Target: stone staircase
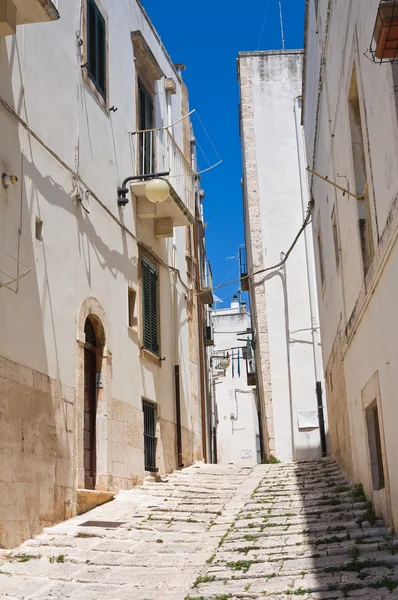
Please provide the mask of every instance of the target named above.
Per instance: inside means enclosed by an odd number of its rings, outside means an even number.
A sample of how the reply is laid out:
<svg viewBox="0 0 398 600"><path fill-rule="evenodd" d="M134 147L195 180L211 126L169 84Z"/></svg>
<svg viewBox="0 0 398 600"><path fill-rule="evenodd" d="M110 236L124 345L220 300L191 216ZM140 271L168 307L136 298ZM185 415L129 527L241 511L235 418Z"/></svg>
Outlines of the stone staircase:
<svg viewBox="0 0 398 600"><path fill-rule="evenodd" d="M147 480L142 486L119 493L115 500L70 520L45 529L42 534L26 542L16 549L6 553L0 560L0 600L56 600L60 599L99 600L183 600L192 582L216 547L221 536L228 529L231 517L226 518L228 504L250 477L251 470L209 465L196 465L169 475L163 481ZM247 494L255 487L253 482Z"/></svg>
<svg viewBox="0 0 398 600"><path fill-rule="evenodd" d="M328 459L315 462L270 465L268 472L254 491L219 544L218 548L198 577L185 600L270 599L286 600L293 598L332 600L349 597L371 600L398 598L398 540L374 513L371 503L367 502L361 486L349 487L335 463Z"/></svg>

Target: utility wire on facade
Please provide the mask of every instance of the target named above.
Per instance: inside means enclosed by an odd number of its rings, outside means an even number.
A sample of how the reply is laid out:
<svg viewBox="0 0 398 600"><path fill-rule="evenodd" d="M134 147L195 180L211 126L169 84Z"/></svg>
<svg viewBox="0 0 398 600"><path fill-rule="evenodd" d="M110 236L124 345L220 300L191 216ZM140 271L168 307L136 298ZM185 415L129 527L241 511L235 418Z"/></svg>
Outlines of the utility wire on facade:
<svg viewBox="0 0 398 600"><path fill-rule="evenodd" d="M243 280L252 278L263 273L278 269L285 264L287 260L297 243L300 237L304 231L307 226L311 221L311 217L314 205L314 200L312 199L309 203L307 213L303 223L293 242L280 262L272 266L262 269L238 279L213 287L211 290L212 291L240 282ZM204 292L200 292L196 295L200 295L203 293L208 293L209 290L205 290Z"/></svg>

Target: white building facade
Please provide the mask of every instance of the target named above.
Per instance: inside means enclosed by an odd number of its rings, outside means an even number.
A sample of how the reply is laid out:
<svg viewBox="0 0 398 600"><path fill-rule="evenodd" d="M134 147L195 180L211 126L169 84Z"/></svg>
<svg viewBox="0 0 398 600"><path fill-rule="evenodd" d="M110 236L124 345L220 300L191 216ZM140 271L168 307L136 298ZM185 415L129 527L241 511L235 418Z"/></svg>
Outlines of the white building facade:
<svg viewBox="0 0 398 600"><path fill-rule="evenodd" d="M398 343L396 319L398 251L397 239L398 227L398 172L397 65L390 62L396 52L396 40L389 52L383 45L389 33L388 19L374 30L378 15L391 13L394 4L377 0L307 0L303 123L304 123L308 165L317 174L309 174L309 184L315 203L312 223L315 240L323 356L327 388L331 451L349 477L363 484L366 494L373 502L376 513L384 517L386 523L398 526L398 446L396 432L398 413L397 399ZM328 182L318 176L328 177Z"/></svg>
<svg viewBox="0 0 398 600"><path fill-rule="evenodd" d="M325 436L320 434L323 427L321 392L323 381L319 358L319 342L311 233L309 228L301 235L285 263L284 258L301 227L307 211L308 193L305 183L299 97L302 83L302 51L271 51L267 52L243 52L239 54L238 67L241 100L240 113L243 165L243 185L247 264L242 280L250 291L250 306L255 334L256 363L259 395L262 413L262 425L265 453L268 458L273 456L280 460L305 460L320 457L325 451Z"/></svg>
<svg viewBox="0 0 398 600"><path fill-rule="evenodd" d="M38 532L42 526L59 521L142 481L145 474L164 473L202 458L206 439L204 408L205 404L203 322L207 309L204 302L199 303L198 258L203 230L201 202L194 162L187 91L179 71L171 61L141 4L135 0L60 0L56 6L51 0L9 1L0 26L0 164L3 175L0 196L0 545L10 547ZM159 191L145 185L158 173L168 182L165 202L151 202Z"/></svg>
<svg viewBox="0 0 398 600"><path fill-rule="evenodd" d="M240 302L236 295L229 308L212 310L211 315L214 340L213 353L211 359L211 379L214 407L216 434L217 464L232 464L242 466L253 466L261 461L261 444L259 426L259 410L255 387L251 384L250 377L254 369L254 358L251 347L251 320L245 304ZM221 357L228 357L229 365L226 369L222 368Z"/></svg>

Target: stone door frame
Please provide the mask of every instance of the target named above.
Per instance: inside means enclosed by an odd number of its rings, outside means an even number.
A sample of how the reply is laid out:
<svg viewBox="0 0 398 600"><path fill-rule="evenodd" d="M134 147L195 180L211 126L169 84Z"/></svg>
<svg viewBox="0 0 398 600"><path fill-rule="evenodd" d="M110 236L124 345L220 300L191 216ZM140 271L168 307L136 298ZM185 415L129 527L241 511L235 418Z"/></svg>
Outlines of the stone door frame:
<svg viewBox="0 0 398 600"><path fill-rule="evenodd" d="M86 320L89 316L95 329L98 345L96 356L97 373L101 373L102 381L97 393L96 436L96 481L95 490L109 491L111 483L110 478L109 457L110 421L112 366L112 355L109 345L109 329L104 309L95 298L89 297L84 300L80 308L77 325L77 404L75 424L76 470L76 489L84 489L85 474L84 461L84 359L85 337L84 328Z"/></svg>

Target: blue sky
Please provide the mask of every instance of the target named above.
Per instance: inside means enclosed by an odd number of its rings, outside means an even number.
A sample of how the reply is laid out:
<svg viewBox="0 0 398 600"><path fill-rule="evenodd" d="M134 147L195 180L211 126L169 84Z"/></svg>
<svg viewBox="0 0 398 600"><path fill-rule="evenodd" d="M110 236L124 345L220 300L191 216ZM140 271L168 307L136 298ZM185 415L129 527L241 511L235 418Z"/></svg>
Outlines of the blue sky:
<svg viewBox="0 0 398 600"><path fill-rule="evenodd" d="M204 204L208 255L212 265L214 285L238 278L237 261L226 258L236 255L238 246L244 243L241 181L241 158L238 115L239 96L236 69L236 59L239 51L281 49L281 34L279 16L278 0L146 0L142 1L174 63L185 63L186 69L183 76L189 90L191 109L195 108L218 153L224 161L221 165L203 175L202 185L206 193ZM303 48L304 11L304 0L282 0L285 48ZM211 164L215 164L219 159L197 118L193 116L195 135ZM228 306L239 284L219 289L216 293L224 302L219 308ZM209 165L198 148L199 165L202 170Z"/></svg>

